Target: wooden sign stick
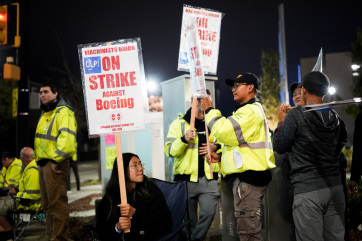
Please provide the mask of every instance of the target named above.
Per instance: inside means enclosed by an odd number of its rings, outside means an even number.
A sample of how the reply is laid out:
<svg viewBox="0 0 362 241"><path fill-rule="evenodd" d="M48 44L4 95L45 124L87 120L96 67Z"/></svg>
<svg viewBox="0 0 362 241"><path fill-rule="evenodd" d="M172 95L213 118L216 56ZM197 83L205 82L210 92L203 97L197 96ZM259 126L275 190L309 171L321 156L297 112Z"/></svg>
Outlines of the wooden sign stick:
<svg viewBox="0 0 362 241"><path fill-rule="evenodd" d="M210 173L212 179L213 177L213 172L211 158L211 151L209 137L209 132L208 127L206 121L205 122L205 128L206 136L207 144L208 154L210 162L209 164L210 168Z"/></svg>
<svg viewBox="0 0 362 241"><path fill-rule="evenodd" d="M194 130L195 124L195 118L197 110L197 97L193 97L192 106L191 113L190 128L192 130Z"/></svg>
<svg viewBox="0 0 362 241"><path fill-rule="evenodd" d="M116 151L117 159L118 173L120 190L121 200L121 204L127 204L127 199L126 188L124 171L123 162L122 150L121 141L121 137L119 132L117 132L116 134L115 132L115 137ZM123 231L126 233L130 232L130 229L127 229Z"/></svg>

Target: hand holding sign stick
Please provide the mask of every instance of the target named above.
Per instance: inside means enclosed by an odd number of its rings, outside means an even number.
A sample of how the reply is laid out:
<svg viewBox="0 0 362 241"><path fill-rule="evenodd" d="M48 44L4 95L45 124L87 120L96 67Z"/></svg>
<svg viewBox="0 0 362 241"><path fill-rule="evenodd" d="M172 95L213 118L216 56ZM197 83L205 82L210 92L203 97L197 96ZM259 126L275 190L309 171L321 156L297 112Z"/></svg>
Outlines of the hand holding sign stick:
<svg viewBox="0 0 362 241"><path fill-rule="evenodd" d="M191 112L190 126L190 130L194 130L195 126L195 120L197 109L197 101L198 103L197 97L193 97L192 107ZM209 135L208 128L206 122L205 123L205 128L207 144L207 151L208 151L207 155L209 158L207 159L211 160L211 152L209 139ZM210 166L210 170L211 178L213 178L213 172L211 162L212 161L208 162Z"/></svg>
<svg viewBox="0 0 362 241"><path fill-rule="evenodd" d="M124 170L123 163L122 150L121 141L121 137L119 132L115 133L115 139L116 149L117 159L118 173L120 190L121 198L121 204L127 204L127 197L125 181ZM124 232L126 233L130 232L130 229L125 229Z"/></svg>
<svg viewBox="0 0 362 241"><path fill-rule="evenodd" d="M83 90L88 123L89 137L97 137L102 134L115 133L115 140L117 160L120 193L122 206L127 203L127 198L120 132L129 131L140 130L145 128L145 113L148 108L146 83L142 55L140 38L135 38L131 39L122 39L109 42L105 42L85 44L78 45L78 51L82 76ZM128 225L124 232L131 232ZM108 76L106 80L97 76ZM120 82L117 75L122 77Z"/></svg>
<svg viewBox="0 0 362 241"><path fill-rule="evenodd" d="M206 86L202 61L201 47L200 45L198 32L197 28L196 19L192 19L185 27L185 33L187 49L187 54L189 65L190 77L192 89L193 97L191 117L190 124L190 129L194 131L194 126L197 109L197 96L201 96L206 95ZM208 131L206 126L206 131L207 147L208 153L207 153L211 161L210 147ZM210 165L210 173L212 178L213 174L211 163Z"/></svg>

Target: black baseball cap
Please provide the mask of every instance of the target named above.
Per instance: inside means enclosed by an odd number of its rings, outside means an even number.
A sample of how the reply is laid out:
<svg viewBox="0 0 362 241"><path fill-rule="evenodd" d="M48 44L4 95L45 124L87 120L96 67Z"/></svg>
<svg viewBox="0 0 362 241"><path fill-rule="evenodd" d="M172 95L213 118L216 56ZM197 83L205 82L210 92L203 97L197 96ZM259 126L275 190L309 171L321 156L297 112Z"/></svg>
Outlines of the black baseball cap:
<svg viewBox="0 0 362 241"><path fill-rule="evenodd" d="M295 82L291 84L289 88L289 90L292 94L296 88L301 88L302 86L302 84L298 82Z"/></svg>
<svg viewBox="0 0 362 241"><path fill-rule="evenodd" d="M315 95L321 97L322 97L327 94L330 83L330 81L327 75L321 72L317 71L313 71L308 73L303 77L302 84L302 86L307 90L309 94Z"/></svg>
<svg viewBox="0 0 362 241"><path fill-rule="evenodd" d="M255 89L258 89L261 83L261 82L257 76L251 73L247 72L246 72L237 76L235 80L233 79L226 79L225 81L227 85L231 87L233 86L235 82L240 83L242 83L253 84Z"/></svg>

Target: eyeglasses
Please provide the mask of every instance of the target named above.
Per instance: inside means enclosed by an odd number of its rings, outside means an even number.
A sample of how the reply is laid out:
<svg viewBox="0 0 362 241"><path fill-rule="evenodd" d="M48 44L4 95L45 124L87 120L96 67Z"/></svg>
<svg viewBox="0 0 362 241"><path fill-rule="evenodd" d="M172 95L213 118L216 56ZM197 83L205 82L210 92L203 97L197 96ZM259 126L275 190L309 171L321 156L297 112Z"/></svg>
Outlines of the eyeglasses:
<svg viewBox="0 0 362 241"><path fill-rule="evenodd" d="M143 169L147 166L145 165L147 164L142 163L131 165L130 166L131 169L136 169L136 167L140 168L144 168Z"/></svg>
<svg viewBox="0 0 362 241"><path fill-rule="evenodd" d="M251 84L243 83L239 83L235 82L233 86L231 87L232 91L234 88L235 90L239 87L237 86L244 85L249 85Z"/></svg>

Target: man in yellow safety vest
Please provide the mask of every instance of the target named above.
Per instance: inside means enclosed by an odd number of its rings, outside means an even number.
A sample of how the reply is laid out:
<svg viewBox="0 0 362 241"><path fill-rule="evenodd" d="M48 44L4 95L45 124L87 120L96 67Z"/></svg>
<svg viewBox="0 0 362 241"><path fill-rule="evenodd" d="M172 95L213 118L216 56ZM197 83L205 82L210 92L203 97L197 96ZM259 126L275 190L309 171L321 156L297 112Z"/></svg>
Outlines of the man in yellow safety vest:
<svg viewBox="0 0 362 241"><path fill-rule="evenodd" d="M216 209L220 196L218 185L218 174L220 170L220 162L218 161L211 163L213 174L212 178L209 163L204 156L207 154L206 128L204 118L204 112L200 106L201 99L199 98L196 106L195 129L190 129L192 107L187 111L185 115L181 114L170 126L167 137L164 151L167 156L174 158L174 165L173 169L174 175L174 181L187 181L189 210L191 225L191 241L203 240L210 227L215 215ZM220 145L215 144L216 138L209 138L211 148L216 152L220 149ZM198 206L200 210L198 213Z"/></svg>
<svg viewBox="0 0 362 241"><path fill-rule="evenodd" d="M267 122L262 106L256 100L256 92L261 83L257 76L251 73L244 73L237 76L236 79L227 79L225 83L231 87L234 98L234 100L240 104L232 116L226 118L222 116L220 111L212 108L212 102L207 98L203 97L202 108L206 110L205 120L208 126L211 130L211 136L217 138L223 145L221 161L221 172L223 176L222 183L222 200L233 200L233 205L225 205L223 202L223 207L228 206L229 210L223 210L223 216L226 215L234 214L237 224L233 225L232 221L225 223L225 227L230 231L237 227L236 231L241 241L248 240L262 240L261 233L261 204L263 196L268 184L271 180L271 174L270 169L275 168L275 162L271 140L268 129Z"/></svg>
<svg viewBox="0 0 362 241"><path fill-rule="evenodd" d="M69 171L69 160L76 151L76 139L77 125L74 112L67 102L60 97L58 89L54 82L49 82L43 83L40 90L41 106L43 112L37 126L34 143L35 153L35 158L39 167L40 183L43 210L47 215L47 230L50 240L67 240L69 232L69 212L67 192L67 179Z"/></svg>

